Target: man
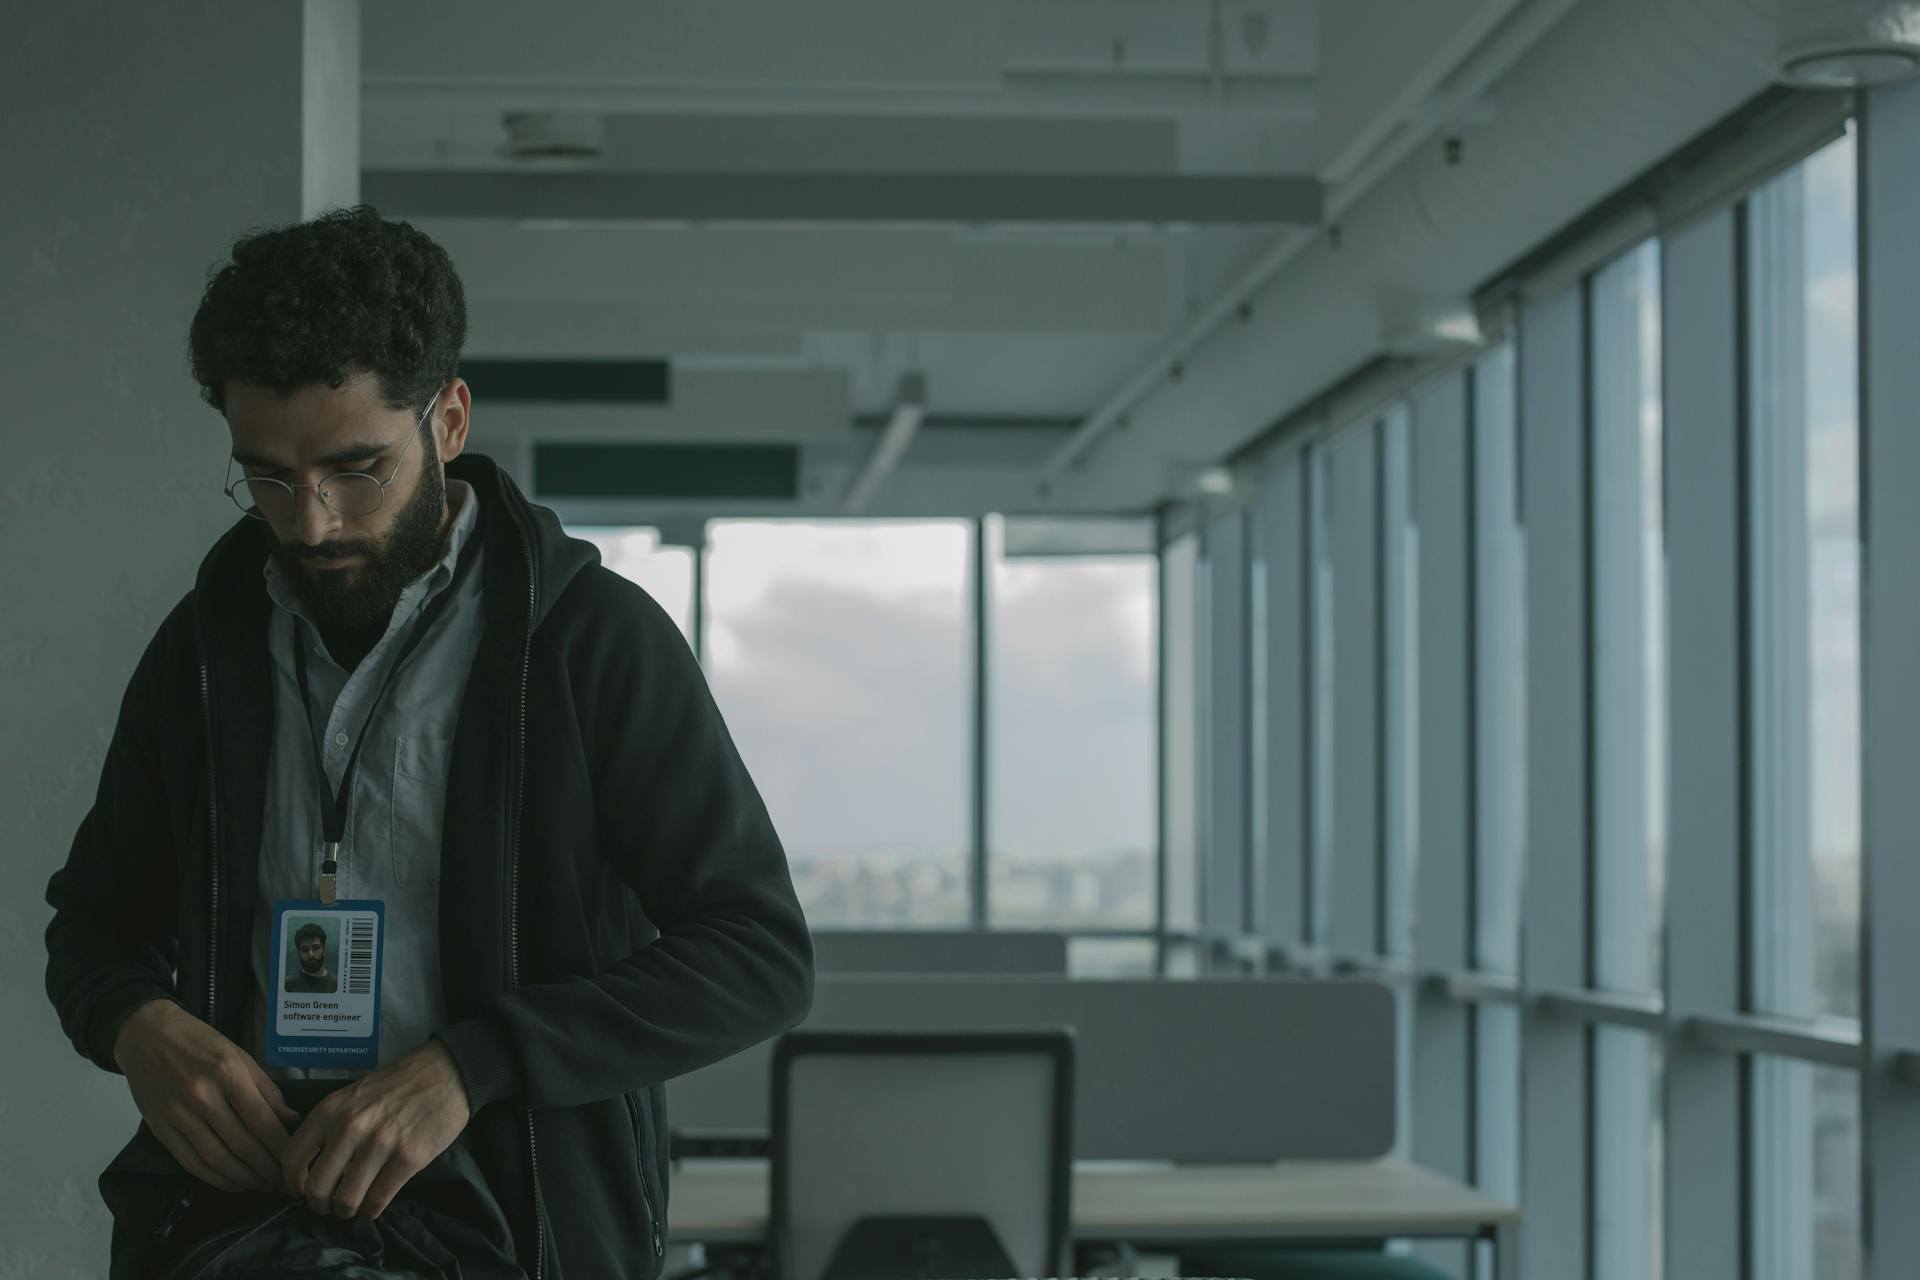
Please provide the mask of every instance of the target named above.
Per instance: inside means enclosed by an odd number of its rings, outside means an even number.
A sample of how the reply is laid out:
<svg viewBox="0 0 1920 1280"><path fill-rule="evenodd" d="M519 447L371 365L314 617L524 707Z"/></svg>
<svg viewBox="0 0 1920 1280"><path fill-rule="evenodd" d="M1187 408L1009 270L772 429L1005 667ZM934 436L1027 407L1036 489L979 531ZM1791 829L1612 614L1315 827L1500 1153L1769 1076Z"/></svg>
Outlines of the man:
<svg viewBox="0 0 1920 1280"><path fill-rule="evenodd" d="M484 457L465 453L473 397L455 371L466 329L463 288L445 251L414 228L361 207L245 237L209 282L190 331L193 373L232 436L228 495L243 512L207 554L191 588L149 642L126 691L93 806L49 887L48 992L76 1049L104 1069L123 1072L145 1124L108 1174L163 1165L219 1203L288 1192L319 1213L374 1218L458 1137L505 1214L525 1273L653 1279L663 1262L667 1134L661 1083L771 1037L803 1020L812 1000L812 948L781 845L691 653L666 613ZM269 944L285 911L334 903L379 940L380 972L355 999L368 1012L352 1043L378 1056L353 1069L299 1065L313 1042L271 981ZM115 1276L180 1212L122 1195L115 1204ZM291 1081L331 1078L331 1092L301 1116Z"/></svg>
<svg viewBox="0 0 1920 1280"><path fill-rule="evenodd" d="M326 932L319 924L308 922L295 933L295 944L300 971L289 974L284 983L284 991L298 993L331 993L337 991L337 980L325 966Z"/></svg>

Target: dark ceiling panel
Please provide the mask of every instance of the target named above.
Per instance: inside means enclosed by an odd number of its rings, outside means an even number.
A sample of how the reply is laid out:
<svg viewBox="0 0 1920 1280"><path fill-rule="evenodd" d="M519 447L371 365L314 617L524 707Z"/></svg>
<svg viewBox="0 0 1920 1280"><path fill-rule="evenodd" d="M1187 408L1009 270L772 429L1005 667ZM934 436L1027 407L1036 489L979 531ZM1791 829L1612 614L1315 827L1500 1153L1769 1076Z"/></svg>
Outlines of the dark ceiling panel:
<svg viewBox="0 0 1920 1280"><path fill-rule="evenodd" d="M663 359L586 360L551 359L473 359L461 361L459 371L477 394L494 400L563 403L595 402L599 403L668 404L671 397L670 363Z"/></svg>

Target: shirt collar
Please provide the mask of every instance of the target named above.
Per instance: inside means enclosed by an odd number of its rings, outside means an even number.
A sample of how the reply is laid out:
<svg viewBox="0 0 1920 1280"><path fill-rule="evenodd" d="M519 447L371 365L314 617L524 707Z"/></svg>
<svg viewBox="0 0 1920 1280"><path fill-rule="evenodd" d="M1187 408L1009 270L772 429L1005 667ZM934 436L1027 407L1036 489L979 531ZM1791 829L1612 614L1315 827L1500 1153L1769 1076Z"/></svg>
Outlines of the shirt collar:
<svg viewBox="0 0 1920 1280"><path fill-rule="evenodd" d="M396 606L396 616L403 615L446 588L454 575L462 549L477 526L479 504L473 486L466 481L449 477L446 482L447 500L452 519L443 553L436 563L406 585ZM263 567L267 591L277 606L289 614L311 621L285 577L275 556L268 555Z"/></svg>

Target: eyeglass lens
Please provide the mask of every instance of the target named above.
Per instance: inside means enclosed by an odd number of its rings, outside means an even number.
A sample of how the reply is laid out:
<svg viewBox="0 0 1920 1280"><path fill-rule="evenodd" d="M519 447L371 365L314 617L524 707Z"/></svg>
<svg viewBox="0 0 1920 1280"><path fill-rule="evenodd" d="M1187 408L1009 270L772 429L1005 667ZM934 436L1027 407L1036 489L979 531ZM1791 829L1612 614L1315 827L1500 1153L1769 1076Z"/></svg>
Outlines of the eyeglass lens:
<svg viewBox="0 0 1920 1280"><path fill-rule="evenodd" d="M370 514L379 507L382 495L380 482L368 473L339 473L320 482L317 489L321 498L331 509L341 514L353 516ZM281 481L263 477L250 477L232 490L233 501L244 513L262 518L283 519L292 515L295 505L295 491Z"/></svg>

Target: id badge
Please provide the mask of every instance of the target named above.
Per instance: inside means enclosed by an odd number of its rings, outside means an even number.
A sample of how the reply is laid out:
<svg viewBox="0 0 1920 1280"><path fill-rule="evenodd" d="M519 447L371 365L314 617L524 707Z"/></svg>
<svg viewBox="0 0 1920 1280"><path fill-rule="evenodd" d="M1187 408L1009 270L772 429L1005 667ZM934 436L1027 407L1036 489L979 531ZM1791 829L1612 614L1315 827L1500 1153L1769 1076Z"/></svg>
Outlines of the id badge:
<svg viewBox="0 0 1920 1280"><path fill-rule="evenodd" d="M385 904L378 900L342 900L323 905L318 899L281 899L274 902L265 1059L268 1064L309 1068L373 1069L377 1064Z"/></svg>

